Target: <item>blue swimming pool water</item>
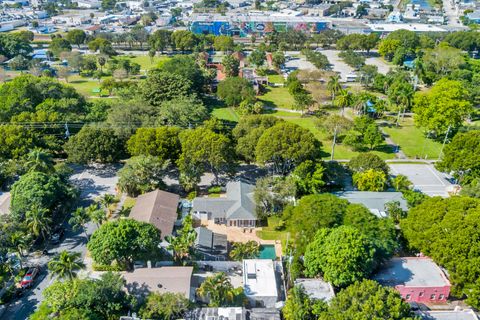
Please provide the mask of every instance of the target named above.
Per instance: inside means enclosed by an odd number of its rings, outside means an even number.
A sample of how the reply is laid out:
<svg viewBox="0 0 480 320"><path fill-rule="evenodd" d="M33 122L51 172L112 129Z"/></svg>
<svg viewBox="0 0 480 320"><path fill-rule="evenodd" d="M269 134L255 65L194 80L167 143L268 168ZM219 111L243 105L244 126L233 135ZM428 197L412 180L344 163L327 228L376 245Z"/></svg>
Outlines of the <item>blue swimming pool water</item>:
<svg viewBox="0 0 480 320"><path fill-rule="evenodd" d="M273 245L261 245L258 257L260 259L270 259L274 260L276 259L275 246Z"/></svg>

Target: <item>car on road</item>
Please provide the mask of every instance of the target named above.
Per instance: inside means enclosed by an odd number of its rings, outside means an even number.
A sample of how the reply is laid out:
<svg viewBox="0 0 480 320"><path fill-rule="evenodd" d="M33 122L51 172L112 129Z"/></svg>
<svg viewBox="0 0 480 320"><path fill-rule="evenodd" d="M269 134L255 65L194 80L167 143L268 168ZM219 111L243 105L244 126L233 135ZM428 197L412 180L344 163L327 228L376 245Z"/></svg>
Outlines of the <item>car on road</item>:
<svg viewBox="0 0 480 320"><path fill-rule="evenodd" d="M60 243L60 242L64 235L64 228L58 228L51 234L50 239L51 244L56 244Z"/></svg>
<svg viewBox="0 0 480 320"><path fill-rule="evenodd" d="M36 266L28 269L26 273L22 279L20 283L20 287L23 288L23 289L32 287L34 283L40 272L40 268L37 266Z"/></svg>

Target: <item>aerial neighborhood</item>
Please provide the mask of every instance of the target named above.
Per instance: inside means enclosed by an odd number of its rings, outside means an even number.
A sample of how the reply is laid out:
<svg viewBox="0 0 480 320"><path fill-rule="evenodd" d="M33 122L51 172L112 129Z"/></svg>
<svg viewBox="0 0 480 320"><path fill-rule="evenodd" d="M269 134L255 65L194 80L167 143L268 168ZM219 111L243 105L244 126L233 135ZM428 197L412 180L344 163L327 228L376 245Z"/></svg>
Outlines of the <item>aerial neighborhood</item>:
<svg viewBox="0 0 480 320"><path fill-rule="evenodd" d="M0 320L480 320L480 2L475 0L130 0L0 0Z"/></svg>

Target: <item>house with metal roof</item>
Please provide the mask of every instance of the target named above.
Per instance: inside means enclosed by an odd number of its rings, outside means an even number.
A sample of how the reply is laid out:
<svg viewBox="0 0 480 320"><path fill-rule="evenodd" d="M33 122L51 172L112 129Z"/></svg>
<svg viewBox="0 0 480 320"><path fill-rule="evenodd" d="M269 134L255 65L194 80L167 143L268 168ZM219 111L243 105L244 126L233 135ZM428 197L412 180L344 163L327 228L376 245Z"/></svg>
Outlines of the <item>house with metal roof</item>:
<svg viewBox="0 0 480 320"><path fill-rule="evenodd" d="M197 235L194 246L195 248L196 254L201 256L203 258L200 260L211 261L225 261L227 257L228 250L228 246L227 235L216 233L204 227L199 227L194 229Z"/></svg>
<svg viewBox="0 0 480 320"><path fill-rule="evenodd" d="M348 200L350 203L361 204L368 208L373 214L380 218L384 218L388 216L388 213L386 208L386 204L390 202L398 201L402 210L407 211L408 209L407 203L403 196L401 192L380 192L358 191L345 191L334 193L339 197Z"/></svg>
<svg viewBox="0 0 480 320"><path fill-rule="evenodd" d="M129 217L138 221L147 222L152 224L160 230L162 237L171 236L173 231L174 225L178 216L177 211L179 204L180 197L176 194L160 190L157 190L141 195L136 199L136 202L130 213Z"/></svg>
<svg viewBox="0 0 480 320"><path fill-rule="evenodd" d="M238 227L251 228L255 227L258 219L255 211L256 207L253 196L254 186L245 182L237 181L227 183L226 188L226 196L218 198L197 197L192 202L192 208L193 216L199 220L212 220L217 224L224 224L230 227Z"/></svg>

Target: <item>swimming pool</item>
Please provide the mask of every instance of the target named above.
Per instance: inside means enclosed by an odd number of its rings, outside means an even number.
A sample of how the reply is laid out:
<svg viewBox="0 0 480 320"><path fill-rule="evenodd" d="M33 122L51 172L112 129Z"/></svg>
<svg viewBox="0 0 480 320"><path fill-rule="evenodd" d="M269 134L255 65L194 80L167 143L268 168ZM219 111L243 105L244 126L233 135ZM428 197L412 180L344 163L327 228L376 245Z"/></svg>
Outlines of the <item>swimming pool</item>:
<svg viewBox="0 0 480 320"><path fill-rule="evenodd" d="M269 259L274 260L276 259L275 246L273 245L260 245L260 249L258 257L260 259Z"/></svg>

